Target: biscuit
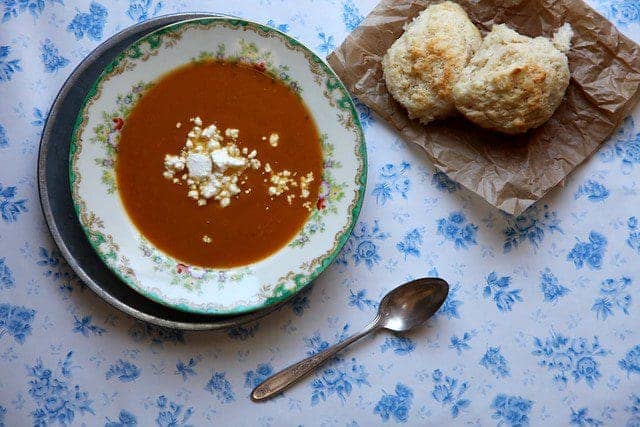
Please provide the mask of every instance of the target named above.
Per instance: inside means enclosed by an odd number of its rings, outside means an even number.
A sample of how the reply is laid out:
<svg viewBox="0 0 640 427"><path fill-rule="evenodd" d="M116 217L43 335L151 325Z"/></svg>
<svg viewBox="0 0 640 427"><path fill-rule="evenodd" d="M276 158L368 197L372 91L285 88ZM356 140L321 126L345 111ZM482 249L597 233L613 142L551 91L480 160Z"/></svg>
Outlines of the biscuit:
<svg viewBox="0 0 640 427"><path fill-rule="evenodd" d="M408 110L409 117L419 119L424 125L435 119L444 118L456 113L451 93L458 75L480 45L482 40L480 32L469 19L465 11L457 4L447 1L446 2L430 6L418 15L411 23L406 26L403 35L395 41L385 54L382 61L383 74L389 93Z"/></svg>
<svg viewBox="0 0 640 427"><path fill-rule="evenodd" d="M470 120L482 127L509 134L519 134L543 124L551 117L561 102L569 83L570 73L567 56L564 52L568 51L573 33L570 26L566 23L556 34L553 41L543 37L532 38L519 34L505 25L494 25L492 31L487 35L476 53L463 70L453 89L453 96L456 108Z"/></svg>

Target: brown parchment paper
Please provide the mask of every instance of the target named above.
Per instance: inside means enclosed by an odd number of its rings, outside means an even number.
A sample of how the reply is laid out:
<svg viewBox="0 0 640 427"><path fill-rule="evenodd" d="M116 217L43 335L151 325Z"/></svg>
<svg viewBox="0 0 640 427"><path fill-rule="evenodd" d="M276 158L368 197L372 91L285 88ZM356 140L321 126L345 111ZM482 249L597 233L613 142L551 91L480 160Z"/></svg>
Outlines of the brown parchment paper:
<svg viewBox="0 0 640 427"><path fill-rule="evenodd" d="M421 146L436 167L495 206L511 214L519 214L559 183L592 153L615 130L640 97L640 47L623 35L608 21L580 0L457 0L484 34L495 24L504 23L524 35L549 37L565 22L570 22L575 33L569 55L571 81L562 104L546 124L521 136L511 137L484 130L459 117L425 125L409 119L405 110L387 92L381 69L381 58L389 47L403 33L403 25L436 0L382 0L354 32L350 34L340 47L328 56L328 61L350 91L385 120L397 128L404 138Z"/></svg>

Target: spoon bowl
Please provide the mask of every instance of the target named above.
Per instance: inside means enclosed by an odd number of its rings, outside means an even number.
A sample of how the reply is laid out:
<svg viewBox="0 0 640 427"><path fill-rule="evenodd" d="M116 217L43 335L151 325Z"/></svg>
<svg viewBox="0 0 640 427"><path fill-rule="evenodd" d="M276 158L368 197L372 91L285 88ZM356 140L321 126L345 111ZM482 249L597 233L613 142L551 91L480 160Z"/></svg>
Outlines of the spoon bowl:
<svg viewBox="0 0 640 427"><path fill-rule="evenodd" d="M447 282L438 278L421 278L406 283L394 289L384 296L379 306L377 322L380 327L396 332L402 332L407 331L423 323L437 312L444 302L449 292L449 286Z"/></svg>

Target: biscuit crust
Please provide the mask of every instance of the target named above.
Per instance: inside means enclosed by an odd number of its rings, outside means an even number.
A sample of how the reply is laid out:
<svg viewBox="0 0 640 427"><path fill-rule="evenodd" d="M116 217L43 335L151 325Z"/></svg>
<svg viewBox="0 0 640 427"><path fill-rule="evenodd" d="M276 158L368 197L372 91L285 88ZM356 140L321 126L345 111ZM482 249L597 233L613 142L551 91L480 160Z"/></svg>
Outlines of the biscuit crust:
<svg viewBox="0 0 640 427"><path fill-rule="evenodd" d="M442 3L430 6L418 15L411 23L406 26L403 35L394 42L382 59L383 72L388 91L401 104L407 109L410 118L418 119L424 124L456 114L452 94L452 90L459 74L483 41L480 32L470 20L462 7L450 1Z"/></svg>

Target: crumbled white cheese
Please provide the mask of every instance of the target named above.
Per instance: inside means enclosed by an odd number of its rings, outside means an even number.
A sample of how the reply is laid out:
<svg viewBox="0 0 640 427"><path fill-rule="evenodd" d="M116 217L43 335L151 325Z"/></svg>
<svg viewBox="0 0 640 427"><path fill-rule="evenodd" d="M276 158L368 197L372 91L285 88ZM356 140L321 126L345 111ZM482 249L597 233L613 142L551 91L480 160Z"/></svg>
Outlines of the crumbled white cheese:
<svg viewBox="0 0 640 427"><path fill-rule="evenodd" d="M211 243L212 242L212 238L207 235L203 235L202 237L202 241L207 244Z"/></svg>
<svg viewBox="0 0 640 427"><path fill-rule="evenodd" d="M214 123L204 127L201 117L196 117L189 120L194 124L187 136L185 144L179 155L167 154L164 159L165 170L162 175L177 185L184 181L188 187L187 197L196 200L198 206L205 206L212 199L218 202L221 207L226 207L231 203L232 199L242 193L251 194L252 188L242 189L248 178L244 171L250 168L259 171L261 164L257 157L257 151L245 147L239 148L236 144L240 130L232 128L226 128L223 135ZM266 162L263 174L269 175L263 182L268 183L267 192L272 198L283 194L290 205L298 196L292 192L300 187L299 199L307 199L310 195L309 184L315 180L312 171L298 178L298 172L286 170L276 172L270 164ZM271 146L278 147L279 135L273 131L268 138L263 136L262 140L268 140ZM311 201L306 201L301 204L311 211ZM269 211L269 205L264 208ZM182 126L178 122L177 127Z"/></svg>
<svg viewBox="0 0 640 427"><path fill-rule="evenodd" d="M180 156L170 155L166 155L165 157L164 164L167 169L174 171L181 171L183 170L185 165L185 161L184 157Z"/></svg>
<svg viewBox="0 0 640 427"><path fill-rule="evenodd" d="M275 133L271 133L269 137L269 143L272 147L276 147L278 146L279 138L279 134Z"/></svg>
<svg viewBox="0 0 640 427"><path fill-rule="evenodd" d="M241 149L235 143L240 131L236 129L227 129L224 134L235 142L225 142L224 138L216 126L212 124L202 128L203 122L198 116L190 120L194 125L189 132L184 147L179 155L166 155L164 161L165 170L162 175L176 184L181 182L175 175L178 171L182 174L180 179L188 185L187 196L196 200L198 206L205 206L209 199L216 200L220 206L225 207L231 203L231 199L242 192L239 182L240 176L243 176L243 184L246 179L244 172L247 168L259 169L261 165L257 158L257 151L246 148Z"/></svg>
<svg viewBox="0 0 640 427"><path fill-rule="evenodd" d="M176 124L176 128L180 128L182 126L181 122L177 122Z"/></svg>
<svg viewBox="0 0 640 427"><path fill-rule="evenodd" d="M196 153L189 153L186 158L186 165L189 172L189 176L192 178L203 178L208 176L211 172L212 166L212 162L208 155Z"/></svg>
<svg viewBox="0 0 640 427"><path fill-rule="evenodd" d="M308 198L310 194L309 188L309 184L314 181L314 177L313 172L309 172L305 176L301 176L300 179L300 188L301 192L300 197L304 198Z"/></svg>
<svg viewBox="0 0 640 427"><path fill-rule="evenodd" d="M238 129L228 128L225 131L225 136L231 138L235 140L236 139L239 137L239 131Z"/></svg>
<svg viewBox="0 0 640 427"><path fill-rule="evenodd" d="M272 185L268 187L268 194L271 196L278 196L290 190L289 184L290 186L297 187L296 181L291 178L291 171L285 170L280 172L272 174L270 178L270 181Z"/></svg>
<svg viewBox="0 0 640 427"><path fill-rule="evenodd" d="M221 141L222 139L220 133L217 128L213 123L202 130L201 136L205 138L210 139L217 141Z"/></svg>
<svg viewBox="0 0 640 427"><path fill-rule="evenodd" d="M227 145L226 147L221 148L213 150L210 155L215 169L222 172L226 171L229 168L242 168L246 167L247 161L244 157L240 156L234 156L230 155L230 151Z"/></svg>

